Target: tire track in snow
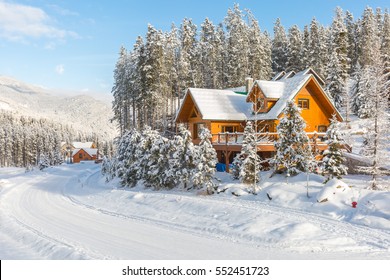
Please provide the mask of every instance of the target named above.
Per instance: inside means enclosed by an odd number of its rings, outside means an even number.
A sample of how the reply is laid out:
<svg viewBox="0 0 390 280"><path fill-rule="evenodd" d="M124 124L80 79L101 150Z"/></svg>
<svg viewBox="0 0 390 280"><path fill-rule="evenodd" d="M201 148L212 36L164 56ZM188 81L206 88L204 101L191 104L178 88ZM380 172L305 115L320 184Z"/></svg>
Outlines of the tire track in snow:
<svg viewBox="0 0 390 280"><path fill-rule="evenodd" d="M313 224L323 230L336 236L349 238L355 242L361 249L356 251L366 252L368 246L369 253L381 253L388 252L390 247L390 233L384 230L369 228L364 226L337 220L318 214L298 209L282 207L277 205L272 205L259 201L242 201L234 201L214 196L206 199L213 204L217 203L224 206L228 205L256 212L263 215L273 215L296 222ZM103 214L127 219L136 220L140 222L152 224L186 232L193 234L200 235L204 234L205 229L193 227L189 227L185 225L164 220L132 214L123 214L96 207L92 205L82 202L70 194L66 194L65 189L63 189L63 195L73 203L80 207L84 207ZM232 236L220 230L215 231L209 230L206 232L215 238L234 241L242 236ZM169 194L170 197L182 200L199 202L199 197L192 197L184 195ZM256 243L261 242L261 246L271 249L275 247L267 244L264 239L259 238L247 239L247 243ZM93 176L96 176L99 171L89 174L85 182L90 186ZM293 244L283 242L278 246L289 247ZM165 197L165 194L153 193L148 193L149 195Z"/></svg>

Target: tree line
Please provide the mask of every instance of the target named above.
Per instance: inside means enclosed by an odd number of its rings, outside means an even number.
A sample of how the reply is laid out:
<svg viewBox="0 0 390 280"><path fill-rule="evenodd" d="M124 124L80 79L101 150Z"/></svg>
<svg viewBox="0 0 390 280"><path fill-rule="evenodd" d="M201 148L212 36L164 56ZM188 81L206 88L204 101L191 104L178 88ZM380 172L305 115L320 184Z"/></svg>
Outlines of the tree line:
<svg viewBox="0 0 390 280"><path fill-rule="evenodd" d="M326 90L333 99L336 106L348 116L353 112L360 117L370 117L365 106L370 94L365 82L381 71L385 76L388 85L390 68L390 20L388 11L383 12L379 7L374 13L373 8L367 7L360 18L355 19L349 11L343 12L341 8L336 8L334 17L330 26L323 26L315 18L301 30L296 24L286 30L278 17L275 23L272 36L267 32L260 29L257 19L249 10L241 11L237 3L233 8L229 9L223 23L215 24L207 17L201 24L199 28L191 19L185 18L178 28L174 24L169 32L164 32L155 28L149 23L145 37L139 36L131 50L121 47L114 73L114 85L112 91L114 98L113 104L114 118L118 123L121 135L131 128L141 129L146 125L164 132L174 128L174 116L187 87L222 89L242 86L246 77L267 80L274 74L281 71L298 71L311 67L323 77L326 82Z"/></svg>

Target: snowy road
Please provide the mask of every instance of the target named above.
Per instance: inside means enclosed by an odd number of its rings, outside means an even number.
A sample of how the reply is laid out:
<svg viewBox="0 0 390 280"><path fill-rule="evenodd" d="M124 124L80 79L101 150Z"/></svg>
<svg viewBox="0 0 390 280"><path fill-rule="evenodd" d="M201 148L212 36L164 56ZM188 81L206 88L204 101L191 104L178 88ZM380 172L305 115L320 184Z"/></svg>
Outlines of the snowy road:
<svg viewBox="0 0 390 280"><path fill-rule="evenodd" d="M43 172L0 174L0 259L170 259L294 259L331 258L390 259L390 231L374 229L337 220L318 214L291 208L286 208L257 201L236 200L222 196L201 197L179 192L163 192L118 190L104 184L99 174L99 165L82 164L78 165L66 165Z"/></svg>

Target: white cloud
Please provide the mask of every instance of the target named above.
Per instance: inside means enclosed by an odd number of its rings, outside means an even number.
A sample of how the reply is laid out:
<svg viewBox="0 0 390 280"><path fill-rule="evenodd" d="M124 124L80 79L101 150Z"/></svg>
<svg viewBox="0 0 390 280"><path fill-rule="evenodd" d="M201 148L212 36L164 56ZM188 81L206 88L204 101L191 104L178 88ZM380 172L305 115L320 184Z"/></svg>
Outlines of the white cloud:
<svg viewBox="0 0 390 280"><path fill-rule="evenodd" d="M64 66L63 64L60 64L56 66L55 69L56 73L60 75L62 75L64 72L65 71Z"/></svg>
<svg viewBox="0 0 390 280"><path fill-rule="evenodd" d="M24 41L28 38L53 38L62 40L68 37L78 37L77 33L55 27L52 23L52 20L45 11L39 8L20 4L10 3L0 0L0 36L9 40L16 41Z"/></svg>

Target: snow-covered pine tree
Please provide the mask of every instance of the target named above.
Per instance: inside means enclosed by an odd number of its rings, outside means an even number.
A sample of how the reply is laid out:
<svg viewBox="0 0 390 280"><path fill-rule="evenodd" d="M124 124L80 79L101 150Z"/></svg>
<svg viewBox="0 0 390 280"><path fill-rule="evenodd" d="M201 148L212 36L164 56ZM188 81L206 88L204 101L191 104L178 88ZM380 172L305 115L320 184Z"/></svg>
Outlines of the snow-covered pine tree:
<svg viewBox="0 0 390 280"><path fill-rule="evenodd" d="M346 82L343 77L342 67L336 52L332 52L330 58L327 70L328 75L327 76L327 83L326 90L332 98L335 105L337 109L341 109L343 105L343 99L345 98L346 92L345 84Z"/></svg>
<svg viewBox="0 0 390 280"><path fill-rule="evenodd" d="M201 25L200 40L199 39L200 56L201 60L199 72L201 70L203 78L203 82L202 87L209 88L215 88L217 80L217 48L216 29L213 23L212 23L207 17Z"/></svg>
<svg viewBox="0 0 390 280"><path fill-rule="evenodd" d="M305 24L303 34L302 47L300 51L301 63L301 69L306 69L309 67L311 67L310 62L310 38L309 27L306 25Z"/></svg>
<svg viewBox="0 0 390 280"><path fill-rule="evenodd" d="M326 31L324 27L320 25L318 21L314 18L313 18L310 25L310 44L309 51L310 49L309 55L310 59L309 60L309 65L320 75L324 76L326 71L325 66L326 68L328 57L328 53L326 41Z"/></svg>
<svg viewBox="0 0 390 280"><path fill-rule="evenodd" d="M225 24L227 32L227 37L226 35L227 43L227 64L226 71L228 87L234 87L241 86L246 77L249 75L249 27L245 22L243 18L243 12L239 9L239 5L235 3L233 9L229 9L225 18Z"/></svg>
<svg viewBox="0 0 390 280"><path fill-rule="evenodd" d="M288 176L294 175L300 172L308 172L310 169L313 161L313 157L309 143L309 139L304 129L306 126L305 122L300 115L300 110L293 101L289 101L283 111L283 116L280 120L280 122L277 127L278 138L275 143L276 153L273 163L276 171L283 171Z"/></svg>
<svg viewBox="0 0 390 280"><path fill-rule="evenodd" d="M213 194L217 186L215 182L215 168L217 161L217 155L215 150L212 145L210 140L212 136L210 132L207 128L202 128L199 134L200 142L198 148L196 149L195 170L192 179L194 187L199 189L201 188L205 188L208 194Z"/></svg>
<svg viewBox="0 0 390 280"><path fill-rule="evenodd" d="M175 148L172 159L171 164L171 172L175 177L175 181L177 185L182 184L184 189L190 189L191 187L189 184L193 175L195 167L195 163L196 151L192 141L191 132L181 123L178 128L179 132L179 135L176 135L173 140L173 144Z"/></svg>
<svg viewBox="0 0 390 280"><path fill-rule="evenodd" d="M40 169L41 171L49 167L50 167L50 161L48 156L44 154L40 154L38 164L39 171Z"/></svg>
<svg viewBox="0 0 390 280"><path fill-rule="evenodd" d="M378 47L379 42L377 21L374 14L372 8L367 6L363 12L363 16L361 22L359 42L359 51L360 49L359 58L359 62L363 69L364 68L369 65L374 65L374 60L375 52Z"/></svg>
<svg viewBox="0 0 390 280"><path fill-rule="evenodd" d="M119 140L117 144L117 154L111 165L110 171L112 178L114 171L116 176L120 178L121 185L127 187L134 187L141 178L140 177L138 171L138 166L137 164L142 154L137 153L140 149L140 145L142 138L141 134L135 129L126 132Z"/></svg>
<svg viewBox="0 0 390 280"><path fill-rule="evenodd" d="M329 181L330 179L334 178L341 179L343 175L347 175L347 167L343 164L345 159L342 153L342 146L344 142L343 136L340 130L340 124L337 119L335 115L333 115L331 121L330 125L326 133L327 137L327 141L328 149L324 151L324 156L322 160L323 164L323 173L326 177L325 183Z"/></svg>
<svg viewBox="0 0 390 280"><path fill-rule="evenodd" d="M245 184L251 184L254 186L260 181L259 172L261 168L260 162L261 162L260 156L257 153L257 137L255 133L255 130L251 121L248 121L245 126L242 145L240 155L236 156L237 160L241 159L241 163L238 165L239 169L239 179ZM257 190L254 187L251 191L256 194Z"/></svg>
<svg viewBox="0 0 390 280"><path fill-rule="evenodd" d="M281 23L280 18L277 18L273 29L274 33L274 37L272 43L272 68L274 72L278 72L283 71L285 70L287 65L288 41L286 33L284 28Z"/></svg>
<svg viewBox="0 0 390 280"><path fill-rule="evenodd" d="M122 46L119 53L119 57L114 70L114 85L111 92L112 92L114 98L113 105L113 109L114 115L113 119L116 120L119 126L120 134L121 136L125 131L125 126L129 116L128 107L126 105L128 101L126 96L128 88L129 83L128 79L127 70L128 65L127 62L128 58L128 54L126 48Z"/></svg>
<svg viewBox="0 0 390 280"><path fill-rule="evenodd" d="M264 80L268 80L270 77L272 72L271 49L271 42L267 34L262 33L259 26L258 22L252 13L248 9L247 14L248 14L249 28L249 61L250 61L249 65L250 69L249 76L257 79Z"/></svg>
<svg viewBox="0 0 390 280"><path fill-rule="evenodd" d="M293 71L297 72L301 70L302 70L302 62L301 51L303 46L302 35L297 25L293 25L288 31L288 49L287 66L286 70L289 71Z"/></svg>
<svg viewBox="0 0 390 280"><path fill-rule="evenodd" d="M170 140L160 135L157 131L153 131L149 129L143 133L145 141L142 141L143 145L144 155L142 160L140 162L140 169L143 174L139 174L142 178L146 187L151 187L156 190L163 189L171 189L176 186L175 179L176 179L171 172L170 168L170 164L174 147Z"/></svg>
<svg viewBox="0 0 390 280"><path fill-rule="evenodd" d="M349 67L349 74L351 74L354 72L358 62L358 52L359 54L358 47L358 25L354 20L352 13L347 10L345 14L345 24L347 31L348 45L347 58L348 56L350 66Z"/></svg>
<svg viewBox="0 0 390 280"><path fill-rule="evenodd" d="M149 178L149 175L153 177L154 173L157 169L155 165L157 163L159 156L159 146L155 144L160 136L156 130L152 130L149 126L146 126L142 132L141 137L139 144L135 153L137 159L134 165L137 170L137 177L145 181L144 182L146 187L151 187L151 182L153 182L155 178Z"/></svg>

